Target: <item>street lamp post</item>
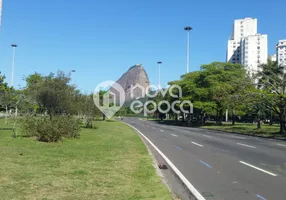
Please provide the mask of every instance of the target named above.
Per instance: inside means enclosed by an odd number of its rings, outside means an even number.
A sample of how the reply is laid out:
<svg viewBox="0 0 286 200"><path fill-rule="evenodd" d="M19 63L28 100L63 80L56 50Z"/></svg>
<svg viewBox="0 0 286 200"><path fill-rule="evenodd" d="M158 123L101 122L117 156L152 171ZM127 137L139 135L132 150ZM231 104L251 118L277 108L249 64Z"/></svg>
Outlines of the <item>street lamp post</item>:
<svg viewBox="0 0 286 200"><path fill-rule="evenodd" d="M161 79L161 66L162 62L160 61L157 62L158 66L158 89L161 89L161 83L160 85Z"/></svg>
<svg viewBox="0 0 286 200"><path fill-rule="evenodd" d="M77 71L73 69L69 72L70 76L72 76L72 74L73 74ZM80 119L80 112L78 110L78 119ZM76 82L74 80L74 86L76 89Z"/></svg>
<svg viewBox="0 0 286 200"><path fill-rule="evenodd" d="M187 73L189 73L189 63L190 49L190 31L194 29L193 28L189 26L188 26L183 29L186 31L187 31L187 68L186 66L187 70Z"/></svg>
<svg viewBox="0 0 286 200"><path fill-rule="evenodd" d="M15 50L17 46L16 44L13 44L11 45L13 50L12 63L12 68L11 83L12 88L14 85L14 66L15 54Z"/></svg>
<svg viewBox="0 0 286 200"><path fill-rule="evenodd" d="M72 78L72 75L75 74L76 70L73 69L73 70L72 70L69 72L70 77ZM74 86L76 86L76 81L75 80L73 81L74 82ZM76 79L74 78L74 79Z"/></svg>

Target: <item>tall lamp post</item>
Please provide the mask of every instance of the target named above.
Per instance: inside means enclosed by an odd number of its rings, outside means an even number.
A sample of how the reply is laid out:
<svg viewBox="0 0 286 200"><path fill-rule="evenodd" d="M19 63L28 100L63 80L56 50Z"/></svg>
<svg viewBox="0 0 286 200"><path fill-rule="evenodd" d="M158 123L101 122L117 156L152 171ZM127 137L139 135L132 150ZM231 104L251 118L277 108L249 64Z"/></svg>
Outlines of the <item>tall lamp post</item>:
<svg viewBox="0 0 286 200"><path fill-rule="evenodd" d="M69 74L72 79L72 75L75 74L76 70L72 69L73 70L70 70ZM75 79L73 82L74 82L74 85L76 85Z"/></svg>
<svg viewBox="0 0 286 200"><path fill-rule="evenodd" d="M160 61L157 62L158 66L158 89L161 89L161 83L160 85L161 79L161 66L162 62Z"/></svg>
<svg viewBox="0 0 286 200"><path fill-rule="evenodd" d="M13 44L11 45L13 50L12 63L12 68L11 83L12 88L14 85L14 66L15 54L15 50L17 46L16 44Z"/></svg>
<svg viewBox="0 0 286 200"><path fill-rule="evenodd" d="M186 65L187 71L188 74L189 72L189 62L190 48L190 31L194 29L193 28L189 26L188 26L183 29L186 31L187 31L187 65L186 63L187 67Z"/></svg>

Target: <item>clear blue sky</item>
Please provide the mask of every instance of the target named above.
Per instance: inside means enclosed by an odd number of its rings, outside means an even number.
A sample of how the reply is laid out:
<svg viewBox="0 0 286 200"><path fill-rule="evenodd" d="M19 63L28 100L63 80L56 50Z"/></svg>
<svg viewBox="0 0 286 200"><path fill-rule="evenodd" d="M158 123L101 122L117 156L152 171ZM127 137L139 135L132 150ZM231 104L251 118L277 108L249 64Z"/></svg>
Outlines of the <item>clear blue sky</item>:
<svg viewBox="0 0 286 200"><path fill-rule="evenodd" d="M258 18L258 31L269 35L269 53L275 53L275 45L279 39L286 39L286 14L285 10L286 4L285 0L241 0L237 1L217 0L204 0L200 1L184 0L87 0L51 0L47 1L37 0L3 0L3 8L2 29L0 33L0 71L8 76L6 80L10 83L11 71L12 50L9 44L14 43L19 45L16 51L15 76L15 85L24 86L23 76L36 72L47 74L61 70L68 72L72 69L77 70L72 79L81 90L91 92L98 83L107 80L116 80L132 65L141 63L145 68L152 83L157 84L157 60L163 61L162 72L162 85L166 85L168 81L179 79L186 70L186 33L183 29L187 24L195 28L191 33L191 70L198 70L201 64L217 61L225 61L227 41L232 29L233 20L246 17L253 17Z"/></svg>

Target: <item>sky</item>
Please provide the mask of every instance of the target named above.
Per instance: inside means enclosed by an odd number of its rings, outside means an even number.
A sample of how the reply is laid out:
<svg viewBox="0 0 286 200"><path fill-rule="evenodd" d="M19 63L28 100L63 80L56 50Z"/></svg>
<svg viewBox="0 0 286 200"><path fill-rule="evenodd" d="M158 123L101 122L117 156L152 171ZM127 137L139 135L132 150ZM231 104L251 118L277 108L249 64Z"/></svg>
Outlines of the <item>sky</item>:
<svg viewBox="0 0 286 200"><path fill-rule="evenodd" d="M268 34L268 42L269 54L275 53L275 46L279 39L286 39L286 14L285 10L286 0L241 0L237 1L217 0L202 0L198 1L190 0L91 0L51 0L47 1L31 0L26 1L20 0L3 0L2 23L0 34L0 71L7 76L6 81L11 82L12 49L11 44L17 44L15 60L15 88L26 86L23 78L35 72L45 75L61 70L67 73L73 70L77 70L72 75L72 83L77 85L83 92L92 92L99 83L108 80L115 81L132 66L136 64L142 64L146 70L152 84L158 84L157 61L162 61L161 80L161 85L166 86L169 81L178 80L186 71L186 50L187 34L184 30L185 25L194 27L190 34L190 71L199 70L201 65L217 61L225 62L226 56L227 41L231 33L234 20L249 17L258 18L258 33Z"/></svg>

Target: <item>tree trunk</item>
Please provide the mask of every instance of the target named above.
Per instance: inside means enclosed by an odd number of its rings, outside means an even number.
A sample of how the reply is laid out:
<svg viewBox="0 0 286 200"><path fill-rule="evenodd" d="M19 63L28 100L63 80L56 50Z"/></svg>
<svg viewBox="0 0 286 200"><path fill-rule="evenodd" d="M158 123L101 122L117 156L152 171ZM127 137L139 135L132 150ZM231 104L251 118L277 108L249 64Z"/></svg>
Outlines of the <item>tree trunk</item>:
<svg viewBox="0 0 286 200"><path fill-rule="evenodd" d="M221 110L219 113L219 124L221 127L222 123L223 111Z"/></svg>
<svg viewBox="0 0 286 200"><path fill-rule="evenodd" d="M102 114L103 120L104 122L106 117L105 114Z"/></svg>
<svg viewBox="0 0 286 200"><path fill-rule="evenodd" d="M175 121L178 121L178 114L176 112L175 117Z"/></svg>
<svg viewBox="0 0 286 200"><path fill-rule="evenodd" d="M216 124L220 126L222 125L222 114L223 116L222 110L221 110L217 112L217 115Z"/></svg>
<svg viewBox="0 0 286 200"><path fill-rule="evenodd" d="M232 111L232 126L236 125L235 124L235 115L233 109Z"/></svg>
<svg viewBox="0 0 286 200"><path fill-rule="evenodd" d="M8 115L8 107L6 106L5 120L5 124L7 125L8 123L8 119L7 121Z"/></svg>
<svg viewBox="0 0 286 200"><path fill-rule="evenodd" d="M205 125L206 119L205 112L202 116L202 121L203 125Z"/></svg>
<svg viewBox="0 0 286 200"><path fill-rule="evenodd" d="M257 129L261 129L261 120L259 116L257 123Z"/></svg>
<svg viewBox="0 0 286 200"><path fill-rule="evenodd" d="M185 120L185 116L183 112L182 114L182 120L184 123Z"/></svg>
<svg viewBox="0 0 286 200"><path fill-rule="evenodd" d="M286 129L285 125L286 125L285 119L285 115L283 114L284 113L280 114L279 118L280 116L280 134L285 134L286 133Z"/></svg>
<svg viewBox="0 0 286 200"><path fill-rule="evenodd" d="M273 114L271 109L270 117L270 121L269 125L272 126L273 124Z"/></svg>

